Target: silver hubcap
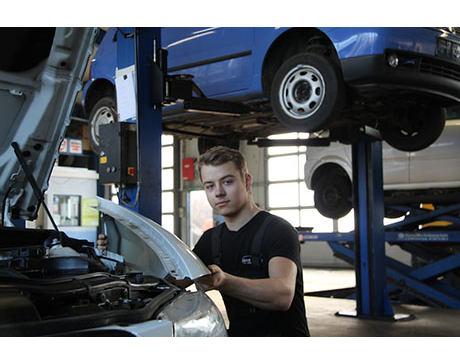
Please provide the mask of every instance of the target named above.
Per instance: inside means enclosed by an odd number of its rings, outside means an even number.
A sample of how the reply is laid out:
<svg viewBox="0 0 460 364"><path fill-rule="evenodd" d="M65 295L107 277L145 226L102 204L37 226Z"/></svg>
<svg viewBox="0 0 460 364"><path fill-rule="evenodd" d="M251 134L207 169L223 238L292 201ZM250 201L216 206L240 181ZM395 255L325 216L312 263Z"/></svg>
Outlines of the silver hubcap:
<svg viewBox="0 0 460 364"><path fill-rule="evenodd" d="M304 119L314 114L320 107L324 99L325 91L325 82L320 72L314 67L306 65L298 65L287 74L282 81L279 93L281 106L286 114L295 119Z"/></svg>
<svg viewBox="0 0 460 364"><path fill-rule="evenodd" d="M114 123L115 121L115 116L113 111L110 107L104 106L99 109L96 113L92 125L91 131L93 139L99 146L99 129L100 125L108 124L110 123Z"/></svg>

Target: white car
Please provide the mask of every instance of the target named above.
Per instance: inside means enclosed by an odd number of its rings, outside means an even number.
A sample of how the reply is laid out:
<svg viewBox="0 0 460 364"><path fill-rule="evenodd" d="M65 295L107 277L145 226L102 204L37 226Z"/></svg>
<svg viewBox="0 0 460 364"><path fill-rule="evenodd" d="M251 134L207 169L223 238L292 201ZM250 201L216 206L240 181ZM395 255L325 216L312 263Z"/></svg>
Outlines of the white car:
<svg viewBox="0 0 460 364"><path fill-rule="evenodd" d="M91 28L0 28L0 38L3 42L0 72L1 147L0 152L0 199L3 203L0 231L0 336L227 336L224 320L214 303L204 292L185 290L171 283L170 277L180 280L184 278L196 279L210 273L208 269L182 241L152 221L132 211L100 198L97 207L103 215L111 247L117 252L104 254L94 247L94 242L69 238L55 226L55 230L29 229L11 226L14 219L34 220L48 185L48 181L62 140L70 120L70 115L88 59L92 52L96 30Z"/></svg>
<svg viewBox="0 0 460 364"><path fill-rule="evenodd" d="M392 205L407 205L425 203L451 203L455 201L460 201L460 119L454 119L455 115L456 110L450 110L444 131L434 144L425 149L414 152L405 152L392 148L386 143L382 141L384 192L387 217L401 216L405 213L404 209L397 210L386 207ZM345 216L352 209L352 169L351 146L338 143L332 143L327 147L309 147L307 151L307 160L304 168L305 172L305 181L308 188L314 191L314 200L316 209L324 216L336 219Z"/></svg>

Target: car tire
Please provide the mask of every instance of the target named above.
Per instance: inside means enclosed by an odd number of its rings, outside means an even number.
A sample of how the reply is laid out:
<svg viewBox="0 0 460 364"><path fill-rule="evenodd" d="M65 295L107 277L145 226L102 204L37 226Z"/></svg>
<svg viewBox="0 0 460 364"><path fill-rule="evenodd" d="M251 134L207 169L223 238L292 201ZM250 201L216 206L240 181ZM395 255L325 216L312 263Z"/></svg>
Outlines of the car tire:
<svg viewBox="0 0 460 364"><path fill-rule="evenodd" d="M383 138L387 143L396 149L409 152L421 150L427 147L437 140L443 130L445 125L446 113L445 109L440 107L419 104L409 108L399 114L403 123L382 123L379 128Z"/></svg>
<svg viewBox="0 0 460 364"><path fill-rule="evenodd" d="M270 93L271 105L274 113L278 120L289 130L301 132L314 132L327 129L342 107L344 99L344 85L340 70L332 60L314 53L305 52L290 57L282 64L276 73L273 80Z"/></svg>
<svg viewBox="0 0 460 364"><path fill-rule="evenodd" d="M110 96L106 96L97 101L91 111L89 117L89 140L91 149L96 153L99 154L101 150L100 142L99 137L99 129L100 125L106 124L113 123L118 121L118 117L116 103L114 99Z"/></svg>
<svg viewBox="0 0 460 364"><path fill-rule="evenodd" d="M329 174L324 176L315 183L314 194L314 201L316 209L324 216L329 218L336 219L346 216L352 208L352 190L351 181L347 178L343 176L338 176L335 174Z"/></svg>

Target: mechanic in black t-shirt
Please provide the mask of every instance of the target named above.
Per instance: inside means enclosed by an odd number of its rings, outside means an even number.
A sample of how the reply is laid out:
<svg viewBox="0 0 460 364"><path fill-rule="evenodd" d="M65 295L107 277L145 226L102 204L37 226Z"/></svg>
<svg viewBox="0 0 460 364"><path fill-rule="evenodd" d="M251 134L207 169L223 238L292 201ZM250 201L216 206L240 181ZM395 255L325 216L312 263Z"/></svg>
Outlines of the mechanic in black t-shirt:
<svg viewBox="0 0 460 364"><path fill-rule="evenodd" d="M223 297L230 323L229 336L309 336L305 310L304 299L302 269L300 259L300 247L297 232L287 221L263 211L255 204L252 194L252 177L249 173L244 157L239 151L224 147L216 147L210 149L199 157L197 166L199 175L211 207L225 219L222 227L216 227L205 232L193 250L208 267L213 274L198 279L198 284L206 290L218 289ZM266 219L270 219L259 240L260 248L253 251L257 233Z"/></svg>
<svg viewBox="0 0 460 364"><path fill-rule="evenodd" d="M222 294L230 324L228 332L230 336L309 336L304 300L302 267L300 260L300 246L296 230L285 220L260 209L254 202L252 194L252 177L248 172L245 158L239 151L224 147L213 147L200 156L197 164L199 176L205 189L208 201L213 209L224 218L224 223L205 232L196 245L193 252L207 265L212 274L198 279L196 283L206 290L217 289ZM97 242L98 248L105 249L107 242L106 237L100 234ZM193 283L184 281L183 287Z"/></svg>

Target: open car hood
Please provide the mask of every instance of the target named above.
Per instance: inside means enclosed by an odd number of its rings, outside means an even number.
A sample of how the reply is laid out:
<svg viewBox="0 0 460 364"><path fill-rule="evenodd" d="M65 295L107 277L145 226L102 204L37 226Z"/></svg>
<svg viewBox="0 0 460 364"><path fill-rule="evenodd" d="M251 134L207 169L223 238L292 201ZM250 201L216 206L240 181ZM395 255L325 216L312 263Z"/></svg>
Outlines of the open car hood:
<svg viewBox="0 0 460 364"><path fill-rule="evenodd" d="M102 198L98 197L98 210L104 214L102 222L109 242L109 251L122 255L131 269L142 271L145 274L150 274L157 277L165 277L169 275L177 279L189 278L194 279L211 273L204 264L190 249L187 245L174 235L150 219L124 207Z"/></svg>
<svg viewBox="0 0 460 364"><path fill-rule="evenodd" d="M70 115L78 92L82 87L82 80L87 63L92 51L97 28L83 28L0 28L0 46L2 53L0 60L0 202L7 196L12 219L32 220L36 217L39 203L20 165L12 147L13 142L17 143L19 149L37 182L38 189L42 192L48 188L48 181L59 151L59 146L64 136L66 128L70 122Z"/></svg>

